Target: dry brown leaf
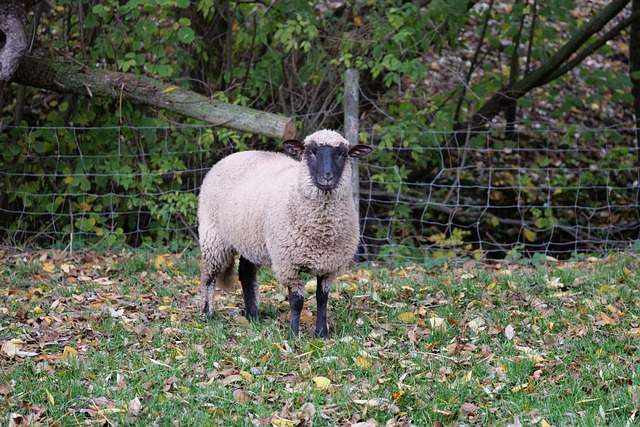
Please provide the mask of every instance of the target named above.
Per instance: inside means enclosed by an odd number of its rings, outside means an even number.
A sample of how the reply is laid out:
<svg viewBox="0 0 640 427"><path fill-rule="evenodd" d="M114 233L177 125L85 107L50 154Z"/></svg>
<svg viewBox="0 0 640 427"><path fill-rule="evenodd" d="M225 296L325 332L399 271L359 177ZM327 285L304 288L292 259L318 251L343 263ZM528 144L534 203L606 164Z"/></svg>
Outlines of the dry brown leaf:
<svg viewBox="0 0 640 427"><path fill-rule="evenodd" d="M372 418L368 420L367 421L355 423L350 426L352 427L378 427L378 424L376 420Z"/></svg>
<svg viewBox="0 0 640 427"><path fill-rule="evenodd" d="M477 412L478 408L475 404L467 402L463 404L462 403L461 409L463 412L468 413L473 413Z"/></svg>
<svg viewBox="0 0 640 427"><path fill-rule="evenodd" d="M240 403L244 403L248 401L251 401L252 397L251 393L240 388L238 388L233 391L233 396L236 402Z"/></svg>

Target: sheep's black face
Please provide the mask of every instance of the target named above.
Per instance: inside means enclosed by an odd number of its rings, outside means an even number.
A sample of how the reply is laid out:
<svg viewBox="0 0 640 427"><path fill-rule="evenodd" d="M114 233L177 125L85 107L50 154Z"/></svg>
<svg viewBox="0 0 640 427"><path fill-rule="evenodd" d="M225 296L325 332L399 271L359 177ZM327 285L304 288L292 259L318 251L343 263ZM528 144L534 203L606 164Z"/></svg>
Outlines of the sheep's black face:
<svg viewBox="0 0 640 427"><path fill-rule="evenodd" d="M337 187L343 172L345 164L349 156L348 148L345 146L331 147L333 146L320 146L314 143L310 143L306 148L306 157L310 173L315 186L322 191L331 191Z"/></svg>

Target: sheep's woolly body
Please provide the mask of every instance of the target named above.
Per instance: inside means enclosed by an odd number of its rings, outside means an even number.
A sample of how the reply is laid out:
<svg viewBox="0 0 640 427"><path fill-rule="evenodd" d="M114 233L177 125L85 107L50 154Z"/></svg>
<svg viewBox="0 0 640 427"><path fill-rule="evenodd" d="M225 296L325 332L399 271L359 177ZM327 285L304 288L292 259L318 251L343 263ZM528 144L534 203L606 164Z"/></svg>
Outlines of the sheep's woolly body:
<svg viewBox="0 0 640 427"><path fill-rule="evenodd" d="M299 296L305 291L300 275L301 271L324 277L322 288L328 289L338 273L348 265L356 249L359 236L357 218L351 192L351 162L347 161L337 187L331 191L322 191L314 185L305 160L297 161L284 154L256 151L249 151L231 155L217 163L207 175L202 185L198 215L202 260L202 279L214 280L213 286L203 286L205 303L212 307L214 285L227 288L233 285L234 257L239 254L253 264L271 266L278 281ZM305 139L305 145L312 143L337 147L348 142L335 132L326 130L314 133Z"/></svg>

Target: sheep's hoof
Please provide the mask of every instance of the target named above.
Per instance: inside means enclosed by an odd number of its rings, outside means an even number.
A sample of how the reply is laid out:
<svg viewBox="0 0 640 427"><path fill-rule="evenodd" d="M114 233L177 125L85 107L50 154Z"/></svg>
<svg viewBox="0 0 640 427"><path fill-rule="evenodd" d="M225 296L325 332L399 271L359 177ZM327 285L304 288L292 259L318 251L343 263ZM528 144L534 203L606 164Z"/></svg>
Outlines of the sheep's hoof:
<svg viewBox="0 0 640 427"><path fill-rule="evenodd" d="M246 313L245 315L246 319L253 322L257 322L260 321L261 318L259 313Z"/></svg>
<svg viewBox="0 0 640 427"><path fill-rule="evenodd" d="M324 328L320 330L315 330L315 333L316 337L321 338L327 338L328 335L327 330L328 329Z"/></svg>
<svg viewBox="0 0 640 427"><path fill-rule="evenodd" d="M216 313L212 310L210 310L208 304L205 303L205 304L202 310L202 313L207 321L208 321L212 320L215 316L214 313Z"/></svg>

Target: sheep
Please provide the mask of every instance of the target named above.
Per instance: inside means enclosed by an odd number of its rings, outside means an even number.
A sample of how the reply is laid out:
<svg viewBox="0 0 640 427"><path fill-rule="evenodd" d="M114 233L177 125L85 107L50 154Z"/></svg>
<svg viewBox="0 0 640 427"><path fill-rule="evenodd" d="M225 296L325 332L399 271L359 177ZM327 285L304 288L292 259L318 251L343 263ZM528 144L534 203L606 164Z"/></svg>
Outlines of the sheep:
<svg viewBox="0 0 640 427"><path fill-rule="evenodd" d="M201 253L201 289L203 300L203 313L210 319L214 312L214 293L216 286L229 291L235 284L234 265L235 257L239 255L238 275L242 286L246 319L258 320L259 292L256 274L260 266L270 266L278 282L287 287L290 309L290 336L299 337L300 314L304 304L304 283L300 274L304 272L317 276L317 314L315 335L322 338L327 336L327 303L330 286L343 269L347 267L356 251L359 238L359 227L352 194L351 180L352 166L348 158L360 158L372 152L371 146L360 144L351 146L338 132L320 129L303 140L287 140L282 144L288 153L301 157L299 161L282 152L248 151L233 154L219 161L208 173L203 181L199 198L198 216Z"/></svg>

